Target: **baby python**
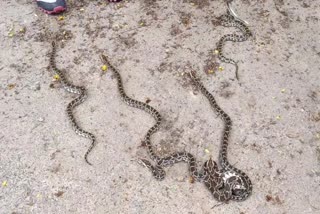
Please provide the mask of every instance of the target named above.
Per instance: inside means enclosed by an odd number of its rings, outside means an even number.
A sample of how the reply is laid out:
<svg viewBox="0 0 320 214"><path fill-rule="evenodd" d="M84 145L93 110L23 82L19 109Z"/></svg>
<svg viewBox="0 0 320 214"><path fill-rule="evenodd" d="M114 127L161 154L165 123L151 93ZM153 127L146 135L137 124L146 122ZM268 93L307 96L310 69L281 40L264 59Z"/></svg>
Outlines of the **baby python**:
<svg viewBox="0 0 320 214"><path fill-rule="evenodd" d="M78 95L78 97L71 101L67 106L66 110L67 116L69 120L71 123L72 127L76 133L77 134L83 137L88 138L91 142L91 144L86 152L84 157L86 162L90 165L92 165L88 160L88 155L91 151L95 145L95 137L93 134L86 131L79 127L75 118L73 115L73 109L80 104L84 102L87 97L87 95L85 87L80 86L76 86L70 83L65 76L64 73L57 68L55 63L56 45L56 44L53 40L52 45L52 51L50 57L50 68L57 74L59 78L58 78L63 87L67 92L72 93Z"/></svg>
<svg viewBox="0 0 320 214"><path fill-rule="evenodd" d="M238 42L242 42L248 40L248 38L252 36L252 33L248 27L245 21L241 20L230 7L230 3L228 3L228 9L227 14L220 16L219 20L220 20L221 25L227 27L234 27L238 28L241 32L243 34L227 34L221 37L217 44L217 48L216 49L218 56L219 60L226 63L232 64L236 67L235 74L237 80L239 80L238 69L238 65L236 61L230 58L228 58L224 55L223 50L224 45L227 41Z"/></svg>
<svg viewBox="0 0 320 214"><path fill-rule="evenodd" d="M246 199L251 195L252 191L252 184L250 178L243 172L230 164L227 158L227 153L228 143L232 126L232 121L230 117L225 113L217 103L215 99L212 94L208 91L200 81L195 72L190 72L190 76L193 81L207 99L212 107L221 118L224 122L224 126L222 142L220 151L219 156L219 163L222 169L222 173L225 181L225 184L231 188L231 192L230 199L236 201L242 201Z"/></svg>
<svg viewBox="0 0 320 214"><path fill-rule="evenodd" d="M145 103L133 99L126 95L119 71L111 64L105 55L101 55L102 61L110 67L115 75L117 80L118 89L121 99L128 105L145 111L153 116L156 122L148 131L144 139L144 144L146 145L149 156L156 164L154 165L149 161L145 159L140 159L139 162L150 170L153 176L158 180L163 180L165 177L165 172L163 168L179 162L186 162L189 166L189 171L192 177L199 182L203 182L210 191L215 199L219 201L224 202L231 200L237 200L244 199L244 195L242 191L244 188L243 181L238 174L229 176L229 178L225 178L225 170L219 170L217 164L211 158L203 164L202 170L198 171L196 160L192 154L185 152L178 152L165 157L159 157L155 153L151 143L151 136L158 130L162 120L160 113L156 109ZM193 74L190 74L191 78L206 96L210 94ZM235 168L228 168L229 172L231 170L238 172ZM210 98L211 104L212 102L212 98ZM218 107L216 103L214 107Z"/></svg>

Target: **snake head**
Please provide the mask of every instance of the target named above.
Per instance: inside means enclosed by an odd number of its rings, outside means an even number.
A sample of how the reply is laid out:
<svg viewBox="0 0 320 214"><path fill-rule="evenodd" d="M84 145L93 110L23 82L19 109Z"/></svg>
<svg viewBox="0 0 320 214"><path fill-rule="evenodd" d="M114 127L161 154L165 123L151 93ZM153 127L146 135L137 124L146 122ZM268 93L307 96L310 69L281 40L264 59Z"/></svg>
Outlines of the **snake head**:
<svg viewBox="0 0 320 214"><path fill-rule="evenodd" d="M188 72L190 73L188 73L191 78L191 79L198 80L199 78L197 76L196 71L192 70L190 71Z"/></svg>
<svg viewBox="0 0 320 214"><path fill-rule="evenodd" d="M231 186L229 182L224 182L222 175L222 174L219 170L217 165L215 161L214 161L210 158L209 160L205 162L204 167L203 169L206 176L204 179L204 182L206 186L212 194L214 198L218 201L222 202L226 202L230 200L231 198L232 191L231 190Z"/></svg>
<svg viewBox="0 0 320 214"><path fill-rule="evenodd" d="M100 57L103 62L106 63L108 62L108 59L105 55L101 54Z"/></svg>
<svg viewBox="0 0 320 214"><path fill-rule="evenodd" d="M204 167L203 169L205 173L205 174L212 175L214 176L218 171L218 167L216 162L212 160L211 156L210 159L204 163Z"/></svg>

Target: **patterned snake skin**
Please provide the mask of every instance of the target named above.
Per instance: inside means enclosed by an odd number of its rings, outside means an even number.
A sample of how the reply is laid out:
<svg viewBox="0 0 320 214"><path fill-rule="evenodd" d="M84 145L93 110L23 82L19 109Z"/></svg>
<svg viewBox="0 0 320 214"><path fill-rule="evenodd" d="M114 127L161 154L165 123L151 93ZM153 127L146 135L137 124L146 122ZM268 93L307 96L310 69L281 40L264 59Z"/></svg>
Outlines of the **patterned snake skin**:
<svg viewBox="0 0 320 214"><path fill-rule="evenodd" d="M86 89L83 87L74 85L69 82L68 81L63 72L58 69L57 68L55 62L56 45L55 42L52 42L52 50L50 58L50 66L53 71L59 76L59 80L61 83L64 89L68 92L79 95L76 99L72 100L67 106L66 110L68 118L75 132L79 135L86 138L90 139L91 143L84 157L86 162L90 165L92 165L88 160L88 155L91 151L95 145L95 136L79 127L75 118L74 118L72 110L77 106L83 102L87 98Z"/></svg>
<svg viewBox="0 0 320 214"><path fill-rule="evenodd" d="M234 27L238 28L241 32L243 34L234 34L236 33L231 34L227 34L225 35L218 41L216 50L218 54L218 58L223 62L235 65L236 69L235 74L238 81L239 79L238 70L238 66L237 62L230 58L225 57L223 52L223 48L225 44L225 42L229 41L236 42L242 42L248 40L248 38L252 36L252 33L245 22L239 18L238 17L230 8L229 3L228 5L229 10L228 8L227 14L221 16L220 19L221 25L227 27Z"/></svg>
<svg viewBox="0 0 320 214"><path fill-rule="evenodd" d="M175 153L166 157L162 158L156 155L151 144L151 137L159 128L162 119L160 113L155 109L149 105L145 103L135 100L127 96L124 90L120 74L118 70L111 64L106 56L102 55L101 56L102 61L107 64L111 68L115 75L117 80L118 88L120 95L122 99L127 105L140 109L149 113L155 118L156 122L154 126L149 129L145 137L144 142L147 148L148 153L150 157L157 165L152 165L149 160L144 159L140 159L139 162L146 167L151 171L153 176L158 180L163 180L165 177L165 172L162 167L166 167L174 164L180 162L185 162L189 164L189 171L192 177L198 181L204 182L207 187L211 192L216 200L221 201L226 201L230 199L231 195L231 188L228 183L225 183L222 176L222 172L218 170L217 164L211 159L206 161L201 172L198 171L196 161L193 155L185 152L181 152Z"/></svg>
<svg viewBox="0 0 320 214"><path fill-rule="evenodd" d="M230 134L232 127L232 123L231 119L220 107L211 93L207 90L196 76L195 72L190 72L190 76L191 78L202 93L208 100L213 108L225 123L224 126L223 136L221 148L219 156L219 162L223 172L225 176L224 177L226 187L231 188L231 193L230 199L236 201L242 201L247 199L251 195L252 191L252 184L250 178L243 172L230 164L227 158L227 151Z"/></svg>
<svg viewBox="0 0 320 214"><path fill-rule="evenodd" d="M161 158L156 155L151 144L151 136L158 130L162 120L160 113L154 108L147 104L133 99L127 96L124 90L122 80L119 71L111 64L106 56L102 55L101 54L101 58L104 63L108 64L114 73L116 77L118 86L118 90L123 101L128 105L145 111L153 116L156 121L155 125L150 128L147 133L144 140L144 144L146 145L148 153L151 159L156 162L156 166L154 166L148 161L144 159L140 159L140 163L147 167L151 170L153 175L156 179L161 180L165 178L165 173L162 167L169 166L178 162L185 162L189 163L189 167L191 174L194 178L198 180L202 180L204 176L203 173L198 172L197 169L196 161L192 154L187 153L183 152L176 153L165 158Z"/></svg>

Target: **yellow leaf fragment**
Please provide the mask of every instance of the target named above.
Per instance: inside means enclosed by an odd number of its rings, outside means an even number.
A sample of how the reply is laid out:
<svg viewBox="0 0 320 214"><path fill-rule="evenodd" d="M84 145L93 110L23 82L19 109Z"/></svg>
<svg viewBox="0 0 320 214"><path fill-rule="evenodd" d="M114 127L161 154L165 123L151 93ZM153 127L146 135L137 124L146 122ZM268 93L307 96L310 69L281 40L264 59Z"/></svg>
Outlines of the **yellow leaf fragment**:
<svg viewBox="0 0 320 214"><path fill-rule="evenodd" d="M102 65L104 66L101 66L102 71L107 71L108 67L107 65Z"/></svg>
<svg viewBox="0 0 320 214"><path fill-rule="evenodd" d="M15 88L16 84L8 84L7 88L10 90L13 90L11 89Z"/></svg>
<svg viewBox="0 0 320 214"><path fill-rule="evenodd" d="M221 71L223 71L225 69L221 66L219 66L218 70Z"/></svg>
<svg viewBox="0 0 320 214"><path fill-rule="evenodd" d="M195 181L194 177L190 176L189 179L190 184L191 183L194 183Z"/></svg>
<svg viewBox="0 0 320 214"><path fill-rule="evenodd" d="M53 78L56 80L60 80L60 76L57 74L55 74Z"/></svg>
<svg viewBox="0 0 320 214"><path fill-rule="evenodd" d="M6 187L8 185L7 181L3 181L2 184L3 187Z"/></svg>
<svg viewBox="0 0 320 214"><path fill-rule="evenodd" d="M205 149L205 153L209 154L210 153L209 149Z"/></svg>
<svg viewBox="0 0 320 214"><path fill-rule="evenodd" d="M212 69L210 69L206 72L209 74L213 74L214 72L214 70Z"/></svg>
<svg viewBox="0 0 320 214"><path fill-rule="evenodd" d="M277 118L275 119L280 120L281 118L281 116L279 115L275 117Z"/></svg>
<svg viewBox="0 0 320 214"><path fill-rule="evenodd" d="M65 19L65 17L63 16L59 16L58 19L58 21L61 21Z"/></svg>
<svg viewBox="0 0 320 214"><path fill-rule="evenodd" d="M80 8L80 11L84 11L84 8Z"/></svg>
<svg viewBox="0 0 320 214"><path fill-rule="evenodd" d="M13 27L9 29L8 35L9 37L13 37L15 35L14 28Z"/></svg>
<svg viewBox="0 0 320 214"><path fill-rule="evenodd" d="M219 51L217 50L214 51L215 54L219 54Z"/></svg>
<svg viewBox="0 0 320 214"><path fill-rule="evenodd" d="M286 90L287 89L281 89L281 93L284 93Z"/></svg>
<svg viewBox="0 0 320 214"><path fill-rule="evenodd" d="M25 33L26 31L26 27L21 27L19 30L20 33Z"/></svg>

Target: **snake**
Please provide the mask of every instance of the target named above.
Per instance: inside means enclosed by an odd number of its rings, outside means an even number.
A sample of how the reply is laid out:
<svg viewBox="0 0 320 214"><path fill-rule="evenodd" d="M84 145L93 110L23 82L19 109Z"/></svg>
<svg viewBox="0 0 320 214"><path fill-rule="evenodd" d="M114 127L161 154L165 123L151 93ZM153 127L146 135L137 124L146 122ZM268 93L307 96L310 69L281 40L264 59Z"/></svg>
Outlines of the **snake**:
<svg viewBox="0 0 320 214"><path fill-rule="evenodd" d="M251 31L244 20L240 19L231 8L229 2L228 5L228 9L227 13L219 17L219 20L222 26L229 27L234 27L238 28L241 32L243 34L235 34L237 33L223 35L219 40L217 44L216 51L218 55L218 59L223 62L226 63L232 64L236 67L235 73L236 79L239 80L238 69L239 69L238 64L234 59L228 58L224 55L223 48L225 44L227 41L238 42L243 42L253 35Z"/></svg>
<svg viewBox="0 0 320 214"><path fill-rule="evenodd" d="M77 97L70 102L67 106L66 110L67 116L75 133L82 137L89 139L91 143L84 156L84 158L87 164L92 165L88 160L88 156L90 152L91 152L95 145L96 140L94 135L82 129L78 124L73 114L73 109L85 101L87 97L87 93L85 87L81 86L78 86L74 85L68 81L64 73L56 67L55 59L56 49L56 44L53 40L52 45L52 51L50 57L50 67L58 76L58 78L57 78L60 82L65 91L78 95Z"/></svg>
<svg viewBox="0 0 320 214"><path fill-rule="evenodd" d="M126 93L124 89L122 79L120 74L118 70L111 64L109 60L106 56L102 54L100 59L109 66L112 70L116 77L117 81L118 90L121 98L123 102L130 106L144 111L150 114L155 119L155 123L147 132L144 139L144 143L147 148L147 151L150 158L157 164L153 165L148 159L139 159L138 162L149 169L155 179L159 180L163 180L166 174L163 168L174 164L180 162L184 162L188 163L189 173L196 181L203 182L212 194L215 199L219 201L228 201L231 196L231 187L228 183L224 183L222 171L218 169L216 162L211 159L211 158L203 164L202 169L199 171L195 157L191 153L183 152L177 152L172 154L165 157L159 157L155 152L152 146L151 141L151 136L158 130L162 120L160 113L154 108L146 103L130 98Z"/></svg>
<svg viewBox="0 0 320 214"><path fill-rule="evenodd" d="M247 199L251 195L252 191L252 183L250 179L246 174L229 163L227 156L227 152L229 141L230 134L232 127L232 121L229 115L224 111L222 109L217 103L214 97L205 87L197 76L195 71L190 71L189 75L195 84L201 92L207 99L212 107L220 118L224 121L224 127L222 140L221 147L219 153L219 163L222 170L221 170L224 175L224 182L226 183L226 187L230 188L231 193L230 200L237 201L243 201ZM211 182L215 183L215 179ZM208 182L210 183L210 178ZM216 169L213 171L217 171Z"/></svg>

